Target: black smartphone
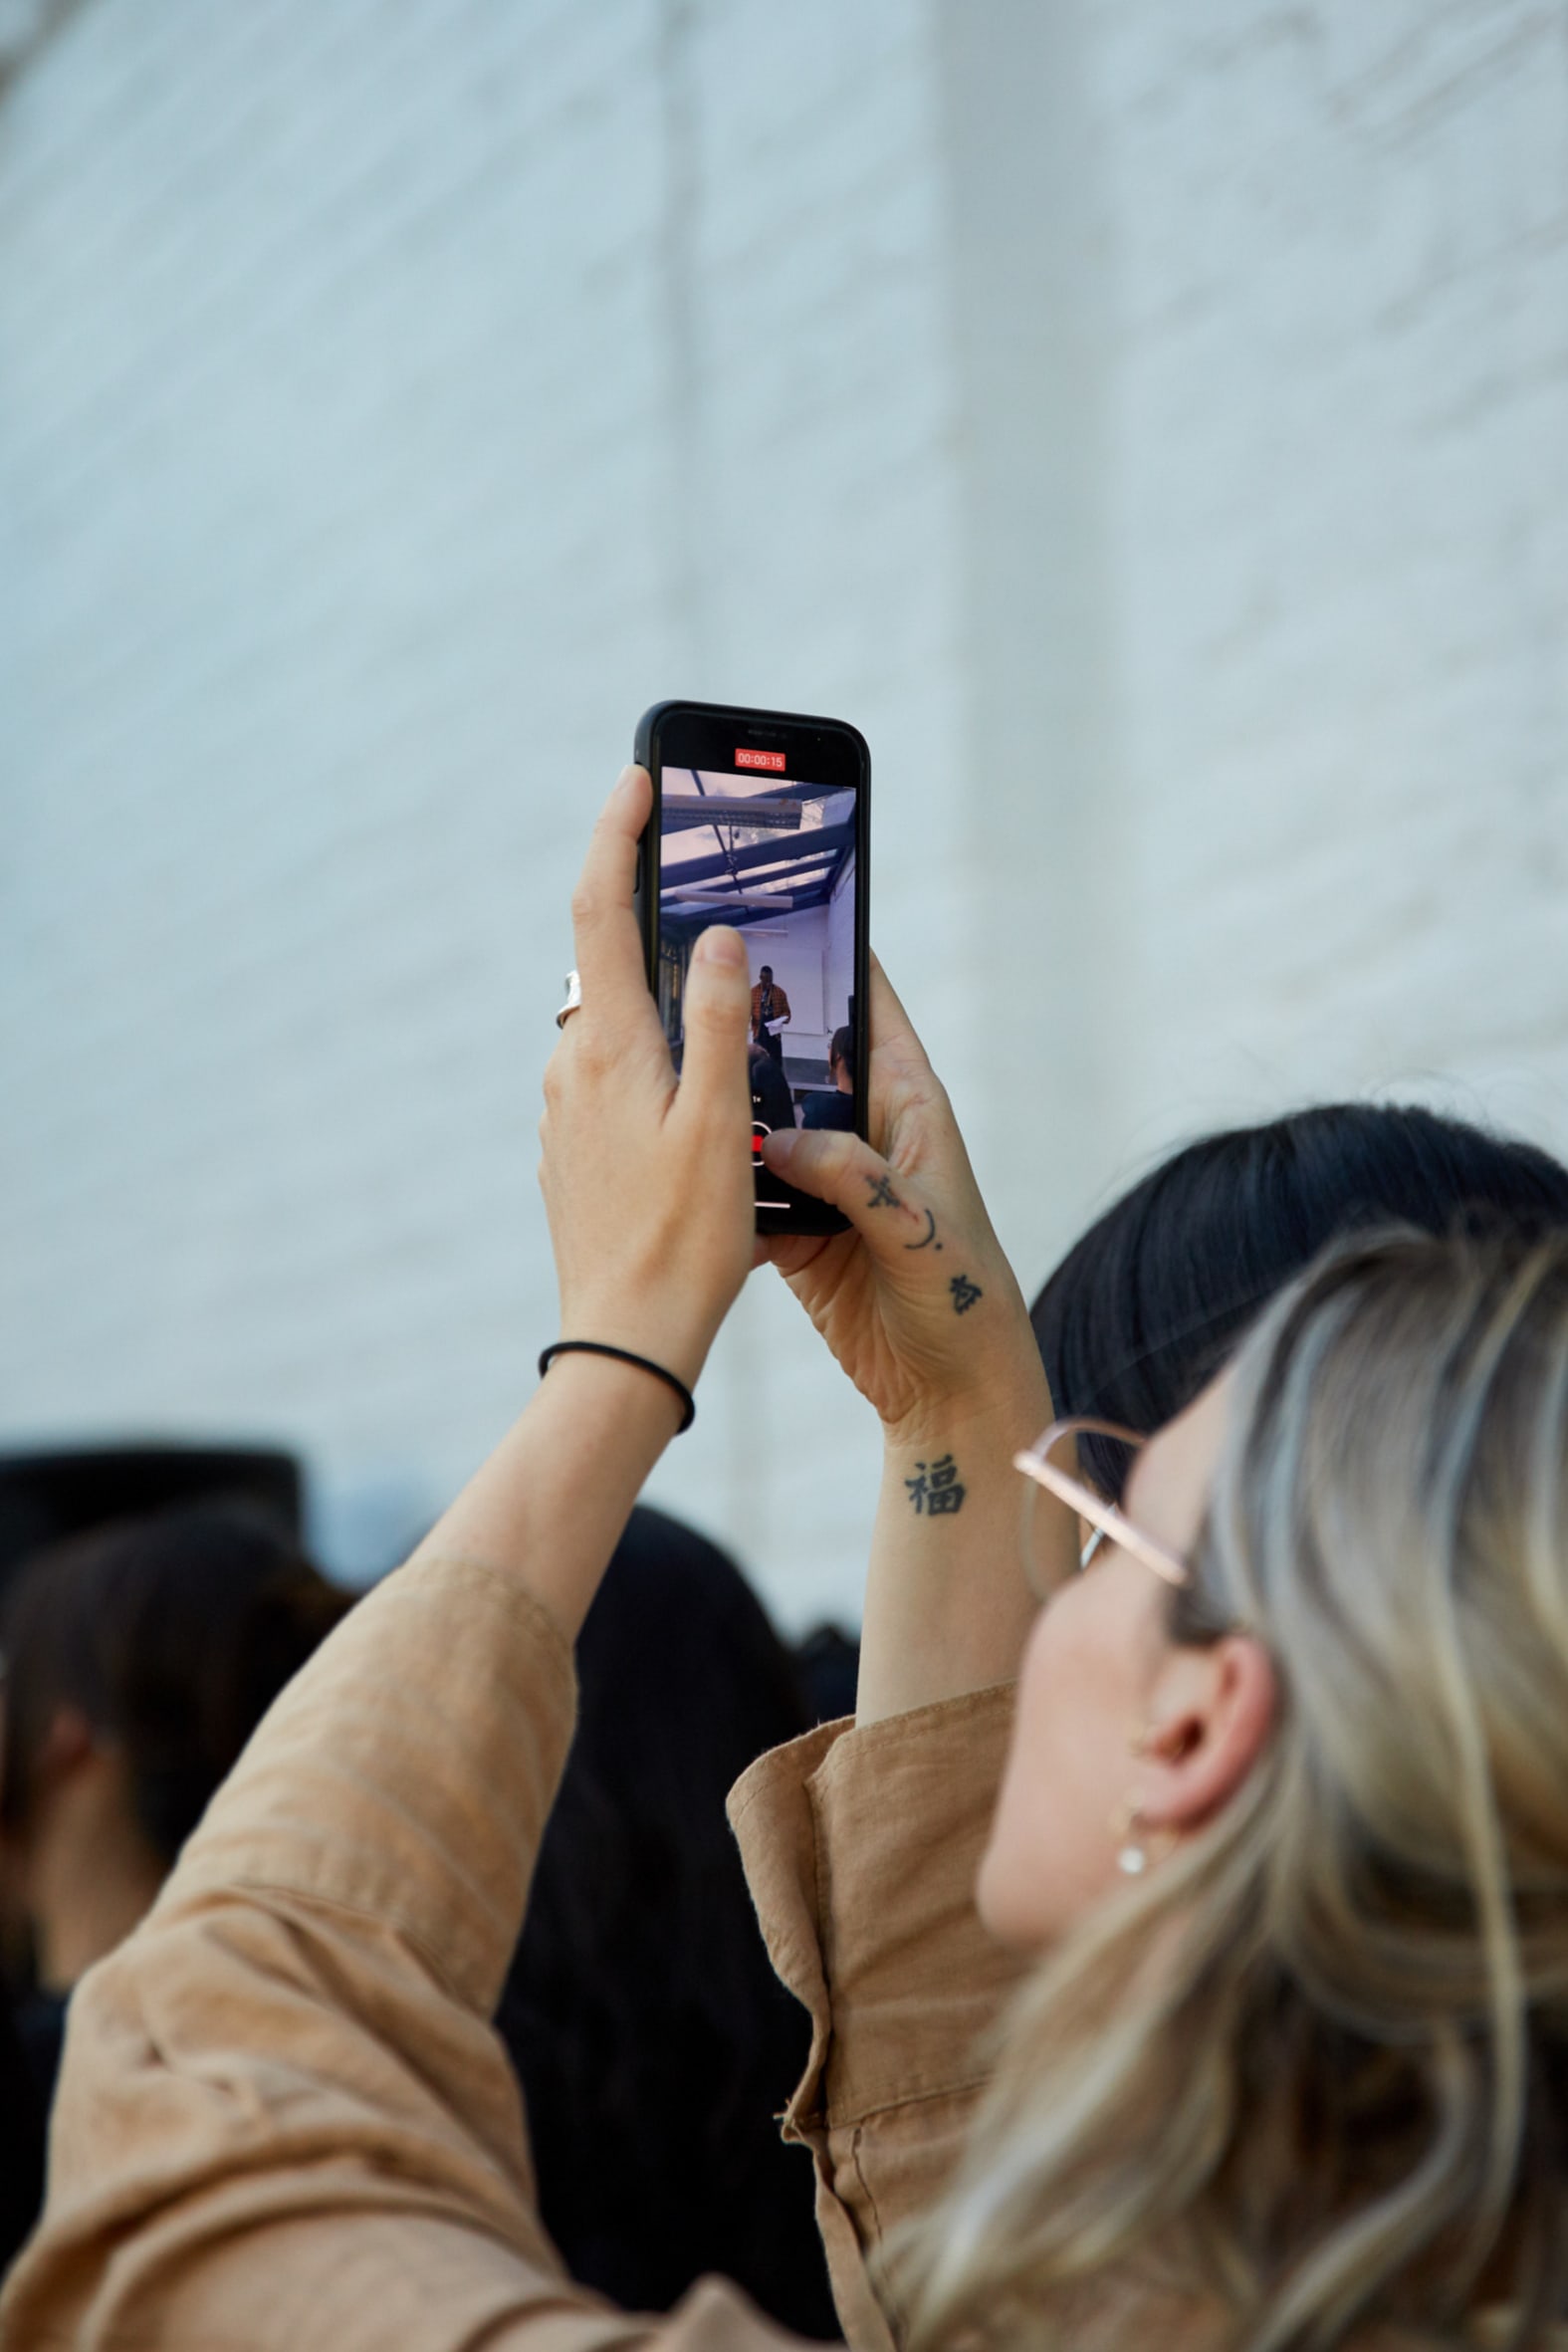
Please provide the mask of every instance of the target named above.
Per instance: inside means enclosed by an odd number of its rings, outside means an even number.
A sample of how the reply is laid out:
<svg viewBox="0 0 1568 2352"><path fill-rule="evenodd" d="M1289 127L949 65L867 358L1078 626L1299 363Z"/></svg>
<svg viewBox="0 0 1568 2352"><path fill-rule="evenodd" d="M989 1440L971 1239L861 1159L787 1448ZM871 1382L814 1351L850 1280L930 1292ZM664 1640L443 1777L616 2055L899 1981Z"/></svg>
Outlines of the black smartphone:
<svg viewBox="0 0 1568 2352"><path fill-rule="evenodd" d="M645 712L636 729L634 756L652 775L655 799L639 864L638 897L652 990L679 1069L687 967L695 939L716 921L737 927L747 947L751 974L752 1152L759 1232L836 1233L847 1223L837 1211L772 1176L762 1159L762 1139L782 1124L867 1131L869 750L859 732L843 722L785 713L669 700Z"/></svg>

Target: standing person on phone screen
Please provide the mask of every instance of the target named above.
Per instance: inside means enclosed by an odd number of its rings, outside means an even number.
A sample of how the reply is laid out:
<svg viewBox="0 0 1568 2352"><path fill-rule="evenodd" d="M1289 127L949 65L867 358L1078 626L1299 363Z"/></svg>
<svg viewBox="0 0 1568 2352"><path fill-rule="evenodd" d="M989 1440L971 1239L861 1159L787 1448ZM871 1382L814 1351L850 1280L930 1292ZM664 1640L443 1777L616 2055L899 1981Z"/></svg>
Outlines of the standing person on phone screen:
<svg viewBox="0 0 1568 2352"><path fill-rule="evenodd" d="M832 1082L832 1091L812 1093L805 1105L801 1123L806 1129L852 1131L854 1124L853 1098L855 1077L853 1030L846 1026L834 1032L829 1049L829 1076Z"/></svg>
<svg viewBox="0 0 1568 2352"><path fill-rule="evenodd" d="M751 991L751 1027L753 1039L760 1043L776 1061L783 1062L782 1037L769 1024L789 1022L791 1014L787 992L776 985L772 965L762 965L758 982Z"/></svg>

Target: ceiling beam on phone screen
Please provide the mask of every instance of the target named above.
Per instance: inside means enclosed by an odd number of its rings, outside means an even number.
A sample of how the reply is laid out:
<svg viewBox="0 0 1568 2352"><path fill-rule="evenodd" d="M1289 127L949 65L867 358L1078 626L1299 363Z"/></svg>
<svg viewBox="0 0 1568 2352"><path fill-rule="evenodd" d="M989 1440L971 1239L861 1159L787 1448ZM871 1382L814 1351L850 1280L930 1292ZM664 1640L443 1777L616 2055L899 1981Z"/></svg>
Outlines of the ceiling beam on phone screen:
<svg viewBox="0 0 1568 2352"><path fill-rule="evenodd" d="M786 849L774 842L749 844L716 854L665 860L664 870L672 882L687 883L708 879L725 871L733 874L776 865L783 871L797 870L820 863L835 864L853 844L853 823L824 828L807 836L810 845Z"/></svg>

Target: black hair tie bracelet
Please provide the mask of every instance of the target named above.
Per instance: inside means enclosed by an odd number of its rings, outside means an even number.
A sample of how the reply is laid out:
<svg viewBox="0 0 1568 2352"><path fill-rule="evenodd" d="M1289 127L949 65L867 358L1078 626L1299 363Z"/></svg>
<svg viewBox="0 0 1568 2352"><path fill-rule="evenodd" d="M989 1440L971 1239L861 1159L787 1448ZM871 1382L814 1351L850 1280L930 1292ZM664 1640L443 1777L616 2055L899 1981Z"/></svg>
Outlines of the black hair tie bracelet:
<svg viewBox="0 0 1568 2352"><path fill-rule="evenodd" d="M677 1375L650 1359L613 1345L593 1341L568 1339L559 1341L546 1348L539 1358L539 1374L543 1379L555 1357L569 1352L589 1353L632 1365L652 1375L670 1387L681 1400L684 1410L677 1434L684 1434L692 1425L696 1416L696 1404L692 1392Z"/></svg>

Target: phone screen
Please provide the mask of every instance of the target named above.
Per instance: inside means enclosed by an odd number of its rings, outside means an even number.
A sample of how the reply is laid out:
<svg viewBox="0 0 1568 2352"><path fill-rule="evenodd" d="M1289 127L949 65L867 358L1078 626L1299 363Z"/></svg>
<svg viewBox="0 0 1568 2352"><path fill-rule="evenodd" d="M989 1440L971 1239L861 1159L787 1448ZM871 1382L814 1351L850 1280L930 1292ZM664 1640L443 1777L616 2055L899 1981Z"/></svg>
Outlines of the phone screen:
<svg viewBox="0 0 1568 2352"><path fill-rule="evenodd" d="M655 983L659 1011L678 1070L684 1047L683 1011L691 952L703 929L718 921L737 928L745 944L749 962L753 1163L760 1221L771 1230L829 1230L842 1220L771 1175L762 1159L763 1138L780 1127L856 1130L861 1108L857 956L863 933L859 901L863 838L860 791L841 757L826 762L838 775L815 775L789 752L739 745L725 767L661 763Z"/></svg>

